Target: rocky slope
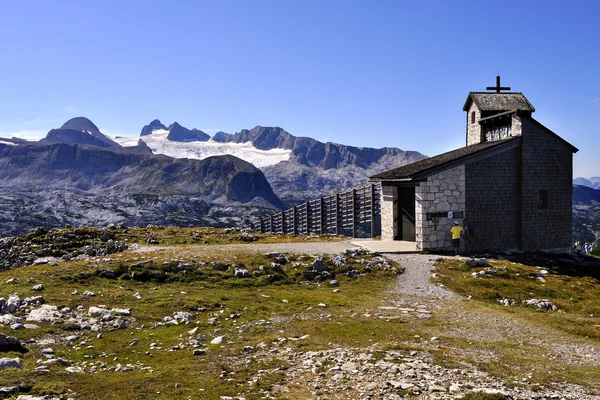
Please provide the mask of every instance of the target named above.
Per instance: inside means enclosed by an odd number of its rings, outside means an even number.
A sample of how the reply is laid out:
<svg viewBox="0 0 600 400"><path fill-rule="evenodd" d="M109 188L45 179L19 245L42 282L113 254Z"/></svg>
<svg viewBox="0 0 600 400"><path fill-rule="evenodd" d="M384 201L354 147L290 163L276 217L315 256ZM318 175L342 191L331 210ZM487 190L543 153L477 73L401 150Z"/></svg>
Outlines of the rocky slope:
<svg viewBox="0 0 600 400"><path fill-rule="evenodd" d="M586 186L595 189L600 189L600 177L592 177L588 179L581 177L579 177L573 180L573 184L582 186Z"/></svg>
<svg viewBox="0 0 600 400"><path fill-rule="evenodd" d="M263 173L251 164L232 156L209 157L203 160L177 159L152 153L148 147L142 146L123 147L103 136L96 126L87 119L76 118L59 129L50 131L47 137L39 142L20 142L7 139L0 140L0 208L3 212L0 217L0 237L22 233L38 226L55 226L88 224L93 225L122 222L130 224L197 225L223 226L247 223L249 218L260 214L264 208L273 209L285 207L274 193ZM175 131L182 130L174 124ZM236 210L235 205L244 206Z"/></svg>
<svg viewBox="0 0 600 400"><path fill-rule="evenodd" d="M577 185L573 185L573 240L580 240L586 242L592 242L600 239L600 191L586 186Z"/></svg>
<svg viewBox="0 0 600 400"><path fill-rule="evenodd" d="M290 206L315 198L366 184L370 175L417 161L426 157L420 153L385 147L380 149L348 146L334 143L323 143L309 137L297 137L278 127L264 127L258 126L250 130L243 130L233 135L222 132L215 134L213 141L225 143L244 143L249 142L259 149L266 150L277 148L291 150L292 154L289 160L262 169L277 195Z"/></svg>

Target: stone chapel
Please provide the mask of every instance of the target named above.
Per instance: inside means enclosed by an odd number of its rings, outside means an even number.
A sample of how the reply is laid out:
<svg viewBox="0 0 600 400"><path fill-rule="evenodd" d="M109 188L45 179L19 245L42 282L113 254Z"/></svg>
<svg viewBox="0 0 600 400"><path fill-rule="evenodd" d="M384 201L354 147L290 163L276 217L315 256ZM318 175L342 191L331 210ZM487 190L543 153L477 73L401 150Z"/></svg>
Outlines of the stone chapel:
<svg viewBox="0 0 600 400"><path fill-rule="evenodd" d="M382 184L381 219L382 240L415 241L417 250L442 250L451 249L450 229L454 221L466 222L471 226L474 235L470 237L471 250L521 250L568 251L572 244L572 168L573 154L579 150L533 118L534 107L521 92L504 92L511 88L501 87L498 75L495 87L487 87L492 92L470 92L463 107L466 114L466 146L458 149L375 175L369 179Z"/></svg>

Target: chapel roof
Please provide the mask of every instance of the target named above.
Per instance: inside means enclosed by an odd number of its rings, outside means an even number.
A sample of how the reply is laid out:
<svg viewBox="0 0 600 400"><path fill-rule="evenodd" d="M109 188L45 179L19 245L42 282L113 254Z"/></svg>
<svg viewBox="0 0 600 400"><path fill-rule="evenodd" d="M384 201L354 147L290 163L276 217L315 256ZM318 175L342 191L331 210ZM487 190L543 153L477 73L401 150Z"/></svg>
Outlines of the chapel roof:
<svg viewBox="0 0 600 400"><path fill-rule="evenodd" d="M455 164L461 164L467 161L474 156L493 148L503 147L509 143L516 144L521 140L520 135L506 139L486 142L464 147L416 162L372 176L369 180L378 181L406 181L417 180L437 171L441 168L448 167Z"/></svg>
<svg viewBox="0 0 600 400"><path fill-rule="evenodd" d="M484 92L470 92L462 110L467 111L470 106L471 102L474 102L481 111L501 111L518 110L534 112L535 108L531 104L521 92L496 93Z"/></svg>

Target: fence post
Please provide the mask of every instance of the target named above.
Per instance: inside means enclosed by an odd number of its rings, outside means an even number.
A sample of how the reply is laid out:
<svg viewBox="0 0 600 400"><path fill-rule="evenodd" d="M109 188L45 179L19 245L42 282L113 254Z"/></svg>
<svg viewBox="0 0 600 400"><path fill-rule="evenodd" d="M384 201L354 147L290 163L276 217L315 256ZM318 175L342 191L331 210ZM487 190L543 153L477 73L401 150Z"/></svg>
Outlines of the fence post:
<svg viewBox="0 0 600 400"><path fill-rule="evenodd" d="M352 237L356 239L356 193L356 189L352 189Z"/></svg>
<svg viewBox="0 0 600 400"><path fill-rule="evenodd" d="M310 205L308 200L306 203L306 234L307 236L310 235Z"/></svg>
<svg viewBox="0 0 600 400"><path fill-rule="evenodd" d="M274 230L273 223L274 225L274 218L272 213L270 216L270 231L271 233L275 233Z"/></svg>
<svg viewBox="0 0 600 400"><path fill-rule="evenodd" d="M340 196L338 192L335 196L336 196L335 205L335 213L336 217L335 222L335 234L338 235L340 234L339 224L340 218L340 209L339 211Z"/></svg>
<svg viewBox="0 0 600 400"><path fill-rule="evenodd" d="M296 235L297 235L297 209L295 205L293 208L293 234Z"/></svg>
<svg viewBox="0 0 600 400"><path fill-rule="evenodd" d="M284 234L285 234L285 230L284 217L284 211L282 211L281 214L281 233Z"/></svg>
<svg viewBox="0 0 600 400"><path fill-rule="evenodd" d="M260 218L259 222L260 232L260 233L264 233L264 225L263 218Z"/></svg>
<svg viewBox="0 0 600 400"><path fill-rule="evenodd" d="M324 198L320 198L319 204L320 226L320 234L323 235L324 229L324 217L323 212Z"/></svg>
<svg viewBox="0 0 600 400"><path fill-rule="evenodd" d="M376 237L375 226L375 185L371 183L371 238L375 238Z"/></svg>

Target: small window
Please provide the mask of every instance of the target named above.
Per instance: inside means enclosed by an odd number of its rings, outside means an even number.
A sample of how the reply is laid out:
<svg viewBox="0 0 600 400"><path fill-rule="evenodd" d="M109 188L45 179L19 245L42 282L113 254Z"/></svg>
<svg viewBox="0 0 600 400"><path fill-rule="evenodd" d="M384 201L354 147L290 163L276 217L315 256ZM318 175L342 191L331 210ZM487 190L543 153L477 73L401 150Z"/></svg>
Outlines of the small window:
<svg viewBox="0 0 600 400"><path fill-rule="evenodd" d="M471 114L471 124L474 124L475 122L475 115L476 115L475 111L472 111Z"/></svg>
<svg viewBox="0 0 600 400"><path fill-rule="evenodd" d="M544 190L542 190L538 192L538 209L547 209L548 207L548 191Z"/></svg>

